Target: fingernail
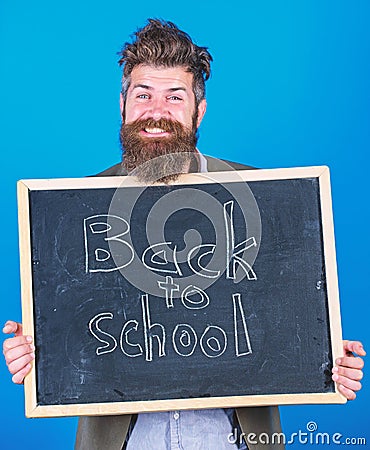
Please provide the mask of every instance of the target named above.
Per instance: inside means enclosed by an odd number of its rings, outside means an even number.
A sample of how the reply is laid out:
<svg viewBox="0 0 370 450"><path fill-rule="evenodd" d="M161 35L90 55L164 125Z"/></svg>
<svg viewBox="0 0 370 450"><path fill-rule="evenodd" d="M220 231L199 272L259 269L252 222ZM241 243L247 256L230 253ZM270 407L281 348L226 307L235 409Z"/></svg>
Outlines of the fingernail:
<svg viewBox="0 0 370 450"><path fill-rule="evenodd" d="M339 370L337 366L335 366L332 368L332 372L335 373L339 371L337 370Z"/></svg>
<svg viewBox="0 0 370 450"><path fill-rule="evenodd" d="M32 337L31 336L27 336L26 338L27 342L31 343L32 341Z"/></svg>
<svg viewBox="0 0 370 450"><path fill-rule="evenodd" d="M337 358L336 360L336 364L339 365L340 365L342 361L341 362L341 358Z"/></svg>
<svg viewBox="0 0 370 450"><path fill-rule="evenodd" d="M33 351L30 355L32 358L33 360L35 358L35 354Z"/></svg>
<svg viewBox="0 0 370 450"><path fill-rule="evenodd" d="M332 381L337 381L339 377L338 374L333 374L332 379L334 380Z"/></svg>

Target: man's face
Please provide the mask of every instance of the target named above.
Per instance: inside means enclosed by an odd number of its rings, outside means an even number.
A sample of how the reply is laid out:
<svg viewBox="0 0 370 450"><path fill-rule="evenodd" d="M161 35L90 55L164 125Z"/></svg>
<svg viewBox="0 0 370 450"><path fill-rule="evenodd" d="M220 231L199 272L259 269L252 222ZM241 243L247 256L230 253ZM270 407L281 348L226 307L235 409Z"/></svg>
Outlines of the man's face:
<svg viewBox="0 0 370 450"><path fill-rule="evenodd" d="M205 111L206 103L203 99L196 108L195 96L192 89L193 75L182 67L166 68L158 68L142 65L134 68L131 74L131 80L127 95L125 105L121 97L121 105L123 122L121 128L120 137L124 153L123 164L129 173L134 171L141 181L152 182L159 179L163 181L175 180L180 173L189 171L190 165L195 157L197 137L196 133Z"/></svg>
<svg viewBox="0 0 370 450"><path fill-rule="evenodd" d="M170 68L159 68L143 65L135 67L131 73L131 82L128 90L125 106L121 102L121 107L124 108L123 115L126 124L136 121L150 118L157 121L162 118L179 122L184 126L188 128L192 128L194 115L196 114L196 128L198 128L205 112L206 106L205 100L201 101L195 113L195 97L192 89L193 77L192 73L188 72L181 66ZM150 138L167 137L166 133L160 133L157 129L153 134L152 130L143 130L141 134L144 137Z"/></svg>

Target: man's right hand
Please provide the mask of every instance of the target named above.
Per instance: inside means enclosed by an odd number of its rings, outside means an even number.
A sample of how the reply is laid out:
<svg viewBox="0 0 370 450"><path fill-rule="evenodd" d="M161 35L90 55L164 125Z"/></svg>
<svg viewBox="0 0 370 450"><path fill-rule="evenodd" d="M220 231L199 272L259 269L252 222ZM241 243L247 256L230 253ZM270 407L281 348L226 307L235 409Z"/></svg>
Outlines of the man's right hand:
<svg viewBox="0 0 370 450"><path fill-rule="evenodd" d="M13 376L12 381L17 384L22 384L25 377L31 370L31 363L35 358L33 341L31 336L23 336L22 324L12 321L7 321L3 329L4 334L10 334L14 333L15 336L5 340L3 344L3 351L8 369Z"/></svg>

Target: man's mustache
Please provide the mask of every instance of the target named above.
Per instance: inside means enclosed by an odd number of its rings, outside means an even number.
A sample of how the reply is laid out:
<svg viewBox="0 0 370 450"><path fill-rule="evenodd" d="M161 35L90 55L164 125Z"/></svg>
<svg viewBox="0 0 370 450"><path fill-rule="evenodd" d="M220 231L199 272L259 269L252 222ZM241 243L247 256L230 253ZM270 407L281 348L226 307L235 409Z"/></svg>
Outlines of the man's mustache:
<svg viewBox="0 0 370 450"><path fill-rule="evenodd" d="M184 132L191 132L191 130L178 121L165 118L161 118L157 120L153 118L149 118L145 119L138 119L132 122L124 124L123 127L125 129L129 128L130 132L137 133L145 129L152 128L158 128L166 132L171 133L175 135L179 135Z"/></svg>

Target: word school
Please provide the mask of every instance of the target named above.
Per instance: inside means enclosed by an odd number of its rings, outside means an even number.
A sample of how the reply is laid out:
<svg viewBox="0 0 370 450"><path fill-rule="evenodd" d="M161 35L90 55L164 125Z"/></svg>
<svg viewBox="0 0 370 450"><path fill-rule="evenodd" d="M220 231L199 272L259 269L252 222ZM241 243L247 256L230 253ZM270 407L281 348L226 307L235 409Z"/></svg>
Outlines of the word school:
<svg viewBox="0 0 370 450"><path fill-rule="evenodd" d="M123 354L130 358L144 356L147 361L153 361L153 344L156 339L158 350L158 357L165 357L167 352L166 329L161 323L152 323L149 305L149 296L145 294L141 296L142 320L142 336L145 348L134 338L139 331L140 324L136 319L126 321L123 325L118 339L102 328L103 321L115 319L113 313L108 311L96 315L89 321L89 331L100 344L95 351L97 355L108 354L115 351L119 347ZM224 353L228 345L227 335L224 329L215 325L207 325L199 339L195 329L188 323L179 323L174 328L171 335L172 348L179 356L190 357L195 351L198 341L202 352L207 358L217 358ZM234 346L236 357L245 356L252 353L252 349L249 336L246 319L241 300L241 295L237 293L232 295L233 308Z"/></svg>

